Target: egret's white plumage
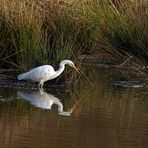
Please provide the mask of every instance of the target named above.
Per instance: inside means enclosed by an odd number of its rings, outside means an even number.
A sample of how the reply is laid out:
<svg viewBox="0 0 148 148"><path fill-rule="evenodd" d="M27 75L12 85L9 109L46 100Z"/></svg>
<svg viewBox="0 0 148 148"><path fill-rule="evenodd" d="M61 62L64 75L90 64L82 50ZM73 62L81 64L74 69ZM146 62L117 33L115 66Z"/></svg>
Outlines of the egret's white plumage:
<svg viewBox="0 0 148 148"><path fill-rule="evenodd" d="M58 98L51 94L47 93L41 89L38 90L40 91L29 91L25 90L23 91L19 91L17 92L17 96L26 100L27 100L33 105L40 108L47 109L51 109L53 104L57 105L58 107L58 114L61 115L66 116L70 116L75 106L67 111L63 111L63 105L62 103Z"/></svg>
<svg viewBox="0 0 148 148"><path fill-rule="evenodd" d="M73 62L69 60L65 60L61 61L59 70L55 71L53 67L50 65L45 65L37 67L29 71L18 76L18 80L30 80L34 82L39 82L39 87L43 88L43 85L45 81L51 80L57 77L64 71L65 67L66 64L72 67L78 71L79 72L77 68L75 66Z"/></svg>

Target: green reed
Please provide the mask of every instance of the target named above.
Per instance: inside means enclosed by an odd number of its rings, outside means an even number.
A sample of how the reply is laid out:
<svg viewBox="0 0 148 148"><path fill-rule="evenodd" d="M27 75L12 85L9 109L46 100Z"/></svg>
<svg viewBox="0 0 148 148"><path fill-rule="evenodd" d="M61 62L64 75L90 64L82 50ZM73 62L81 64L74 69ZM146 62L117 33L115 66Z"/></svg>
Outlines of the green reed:
<svg viewBox="0 0 148 148"><path fill-rule="evenodd" d="M29 69L34 66L41 64L52 63L56 64L58 62L63 59L71 59L77 57L78 54L80 54L80 50L85 48L86 45L83 43L84 39L87 43L87 29L82 25L80 25L84 23L79 19L75 21L73 17L69 15L69 11L65 10L62 5L57 2L50 1L35 1L31 0L21 1L22 0L16 1L17 0L7 1L1 0L1 16L4 16L1 20L1 26L3 22L4 22L3 28L1 27L1 31L0 37L1 41L1 55L8 60L4 62L11 65L10 66L16 66L22 69ZM9 36L5 33L5 29L7 32L7 28L11 30ZM9 47L7 47L7 40L11 41ZM2 55L3 52L7 53L7 55ZM12 58L13 60L13 65L12 65Z"/></svg>
<svg viewBox="0 0 148 148"><path fill-rule="evenodd" d="M137 69L146 65L147 64L148 50L147 51L148 43L148 28L147 1L143 0L134 1L128 0L76 0L60 0L62 1L50 0L0 0L0 18L1 16L0 25L0 54L3 65L9 67L14 66L20 69L26 70L38 65L47 63L56 65L61 59L77 59L78 56L82 54L90 54L94 51L105 51L115 58L121 61L120 67L128 63Z"/></svg>

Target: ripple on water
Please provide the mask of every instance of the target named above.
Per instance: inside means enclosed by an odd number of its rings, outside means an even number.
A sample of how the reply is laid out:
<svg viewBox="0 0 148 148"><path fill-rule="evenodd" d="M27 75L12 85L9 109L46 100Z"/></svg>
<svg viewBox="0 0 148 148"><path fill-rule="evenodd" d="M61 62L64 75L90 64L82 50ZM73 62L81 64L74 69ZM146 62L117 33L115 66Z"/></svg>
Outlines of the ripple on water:
<svg viewBox="0 0 148 148"><path fill-rule="evenodd" d="M56 90L48 89L43 92L36 90L28 89L13 87L13 81L11 87L0 87L0 132L1 134L0 147L3 146L5 148L11 147L18 148L22 147L33 148L50 148L99 148L147 148L148 142L148 108L147 93L147 89L140 88L124 87L124 89L120 89L120 86L108 85L106 82L106 76L107 72L101 71L100 73L99 69L94 69L93 74L92 85L83 79L73 95L70 91ZM61 109L65 112L73 110L70 116L66 116L60 115L58 105L61 105ZM118 84L128 85L142 85L138 82L125 82L120 83ZM48 102L49 104L48 108L44 109ZM54 96L53 100L51 100L50 96ZM17 95L21 92L21 96Z"/></svg>

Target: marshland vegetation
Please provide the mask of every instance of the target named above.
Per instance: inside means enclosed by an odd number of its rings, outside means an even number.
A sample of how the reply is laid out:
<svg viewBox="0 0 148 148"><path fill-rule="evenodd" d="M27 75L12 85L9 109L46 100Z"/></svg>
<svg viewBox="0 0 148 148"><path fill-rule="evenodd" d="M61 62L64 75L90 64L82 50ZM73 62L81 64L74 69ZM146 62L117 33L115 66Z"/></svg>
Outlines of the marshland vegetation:
<svg viewBox="0 0 148 148"><path fill-rule="evenodd" d="M98 54L103 52L109 54L109 58L116 61L116 67L123 69L128 67L132 68L132 72L137 75L144 76L147 72L148 46L148 1L144 0L71 0L0 0L0 67L12 67L20 69L24 71L41 64L51 64L55 65L63 59L74 59L76 62L80 55L93 55L94 52Z"/></svg>

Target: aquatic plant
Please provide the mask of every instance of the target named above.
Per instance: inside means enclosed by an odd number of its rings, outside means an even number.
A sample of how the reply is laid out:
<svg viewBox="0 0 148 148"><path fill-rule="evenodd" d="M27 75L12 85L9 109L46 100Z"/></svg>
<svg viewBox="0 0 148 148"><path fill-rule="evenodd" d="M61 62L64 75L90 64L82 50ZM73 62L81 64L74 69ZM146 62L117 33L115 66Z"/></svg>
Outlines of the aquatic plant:
<svg viewBox="0 0 148 148"><path fill-rule="evenodd" d="M80 21L74 22L65 10L64 12L63 9L58 2L48 1L40 1L28 0L24 1L18 0L20 1L12 0L11 2L7 0L1 0L0 2L1 12L1 16L3 16L0 23L1 27L1 32L0 36L1 40L1 57L8 59L5 62L12 64L12 58L14 62L13 67L14 65L22 69L28 69L36 65L49 63L49 64L53 63L56 64L62 59L68 58L69 59L75 58L77 54L76 50L81 48L81 44L78 40L82 38L86 33L84 30L82 25L79 25ZM10 45L7 48L7 43L3 43L8 41L8 35L3 30L11 29L9 36ZM2 55L3 52L7 53L7 55ZM5 38L2 36L6 36Z"/></svg>
<svg viewBox="0 0 148 148"><path fill-rule="evenodd" d="M100 52L104 51L110 54L110 56L119 61L120 61L119 67L123 67L125 63L132 67L141 71L147 64L148 50L148 25L147 8L146 6L148 2L145 0L103 0L105 1L97 0L55 0L0 0L0 53L2 65L9 67L13 66L23 70L27 70L35 66L48 63L49 64L55 65L63 59L73 59L77 60L77 57L82 54L90 54L96 51Z"/></svg>

